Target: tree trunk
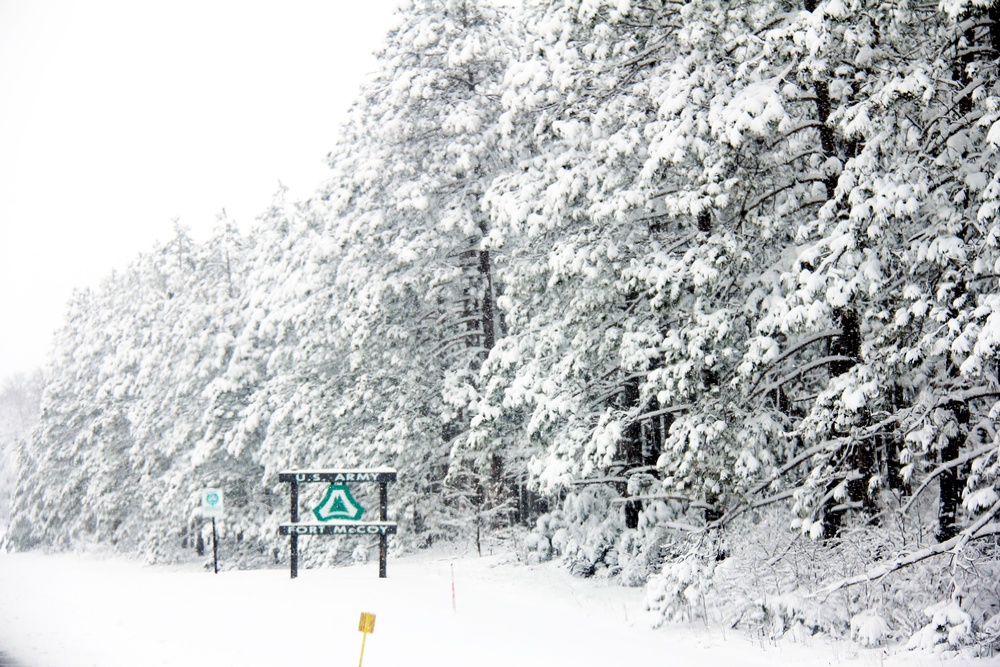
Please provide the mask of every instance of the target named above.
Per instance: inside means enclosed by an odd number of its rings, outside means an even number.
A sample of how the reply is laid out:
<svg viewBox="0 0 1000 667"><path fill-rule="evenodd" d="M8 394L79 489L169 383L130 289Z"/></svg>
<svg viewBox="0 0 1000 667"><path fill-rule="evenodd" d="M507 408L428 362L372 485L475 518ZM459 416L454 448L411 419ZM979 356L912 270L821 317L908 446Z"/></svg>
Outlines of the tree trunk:
<svg viewBox="0 0 1000 667"><path fill-rule="evenodd" d="M507 501L507 488L505 484L505 467L504 460L501 454L497 453L493 453L490 460L490 481L489 504L491 508L499 508ZM491 523L491 528L498 528L502 525L501 518L501 514L497 511L493 516Z"/></svg>
<svg viewBox="0 0 1000 667"><path fill-rule="evenodd" d="M490 254L488 250L481 250L479 254L479 271L482 278L483 293L481 301L481 322L483 338L482 345L485 355L495 347L496 341L495 308L495 297Z"/></svg>
<svg viewBox="0 0 1000 667"><path fill-rule="evenodd" d="M847 496L854 503L861 502L869 514L874 508L868 488L875 470L875 460L874 443L860 440L856 440L848 444L849 450L844 452L848 470L829 481L826 488L826 495L830 496L824 505L824 538L829 539L838 537L842 528L845 509L832 510L841 501L833 497L831 492L844 481L846 474L853 472L859 473L861 477L847 481ZM837 309L835 315L842 334L830 341L829 352L830 356L842 356L848 359L831 363L829 371L831 378L846 374L860 359L861 336L860 331L860 317L854 309Z"/></svg>
<svg viewBox="0 0 1000 667"><path fill-rule="evenodd" d="M935 536L940 543L946 541L958 535L957 516L965 481L961 465L944 470L939 476L939 485L940 489L938 511L938 524ZM946 440L946 444L940 451L940 462L945 463L958 459L970 419L970 410L964 402L952 401L945 406L952 414L958 428Z"/></svg>
<svg viewBox="0 0 1000 667"><path fill-rule="evenodd" d="M619 454L626 467L626 476L630 468L643 465L644 460L641 423L637 420L633 419L626 424L622 431L622 436L619 445ZM622 401L624 409L635 409L639 407L640 395L638 378L626 378L622 393ZM625 520L626 528L633 529L637 528L642 507L641 501L631 500L625 503ZM626 488L624 494L627 498L628 492Z"/></svg>
<svg viewBox="0 0 1000 667"><path fill-rule="evenodd" d="M835 137L833 128L828 125L828 121L831 110L828 84L824 81L817 81L814 85L816 101L817 118L821 124L819 130L821 145L823 153L828 158L837 156ZM839 179L839 173L830 173L824 181L828 200L834 198L837 183Z"/></svg>

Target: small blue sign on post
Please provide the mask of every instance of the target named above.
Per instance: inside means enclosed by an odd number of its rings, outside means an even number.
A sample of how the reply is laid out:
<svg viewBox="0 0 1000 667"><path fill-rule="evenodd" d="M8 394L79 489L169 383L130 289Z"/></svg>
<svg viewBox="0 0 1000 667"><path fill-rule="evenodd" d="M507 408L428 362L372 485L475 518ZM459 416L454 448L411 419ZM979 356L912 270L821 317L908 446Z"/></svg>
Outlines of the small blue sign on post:
<svg viewBox="0 0 1000 667"><path fill-rule="evenodd" d="M218 488L204 488L201 493L201 510L203 518L221 518L225 517L224 497L223 489Z"/></svg>
<svg viewBox="0 0 1000 667"><path fill-rule="evenodd" d="M222 488L204 488L201 493L201 513L203 518L211 518L212 522L213 552L213 567L216 574L218 573L218 559L216 519L225 517L224 494Z"/></svg>

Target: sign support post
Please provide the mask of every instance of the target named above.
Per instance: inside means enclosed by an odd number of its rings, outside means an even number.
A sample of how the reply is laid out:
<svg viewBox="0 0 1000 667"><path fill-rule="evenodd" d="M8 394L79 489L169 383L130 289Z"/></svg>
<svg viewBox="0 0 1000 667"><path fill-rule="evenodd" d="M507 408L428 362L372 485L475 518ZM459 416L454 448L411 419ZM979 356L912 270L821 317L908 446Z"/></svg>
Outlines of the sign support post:
<svg viewBox="0 0 1000 667"><path fill-rule="evenodd" d="M216 520L214 516L212 518L213 551L213 561L214 573L218 575L218 552L217 545L218 541L216 525Z"/></svg>
<svg viewBox="0 0 1000 667"><path fill-rule="evenodd" d="M379 578L386 578L387 574L386 570L387 566L388 534L381 534L379 544ZM379 511L379 519L384 522L387 521L388 500L387 497L387 481L382 481L378 483L380 488L379 493L380 498Z"/></svg>
<svg viewBox="0 0 1000 667"><path fill-rule="evenodd" d="M290 486L290 515L292 524L299 522L298 501L299 490L298 487L298 481L292 479ZM298 576L298 534L290 534L290 572L292 580Z"/></svg>

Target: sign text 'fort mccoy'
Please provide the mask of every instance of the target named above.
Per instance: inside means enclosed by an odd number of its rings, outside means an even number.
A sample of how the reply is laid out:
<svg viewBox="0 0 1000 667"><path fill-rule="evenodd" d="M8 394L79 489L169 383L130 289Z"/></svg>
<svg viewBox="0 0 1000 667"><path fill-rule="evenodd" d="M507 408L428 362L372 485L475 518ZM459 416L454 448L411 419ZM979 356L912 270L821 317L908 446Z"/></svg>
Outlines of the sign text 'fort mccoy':
<svg viewBox="0 0 1000 667"><path fill-rule="evenodd" d="M393 522L371 522L367 523L353 522L345 522L343 523L325 523L321 524L311 523L284 523L279 525L279 534L286 535L388 535L396 534L397 523Z"/></svg>

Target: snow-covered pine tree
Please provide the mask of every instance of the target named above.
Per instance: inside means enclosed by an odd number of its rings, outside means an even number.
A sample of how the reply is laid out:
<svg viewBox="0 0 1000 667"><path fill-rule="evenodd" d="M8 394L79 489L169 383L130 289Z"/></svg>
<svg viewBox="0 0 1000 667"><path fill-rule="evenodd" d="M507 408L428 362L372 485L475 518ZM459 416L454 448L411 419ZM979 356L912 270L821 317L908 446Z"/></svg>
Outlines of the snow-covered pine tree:
<svg viewBox="0 0 1000 667"><path fill-rule="evenodd" d="M839 444L815 455L807 488L813 490L800 496L800 508L807 509L806 528L822 507L826 535L831 537L829 508L868 505L879 490L901 491L903 483L924 482L925 472L938 479L937 535L944 541L956 535L960 521L956 516L963 485L960 474L968 453L981 447L990 427L980 421L994 403L995 379L961 372L978 332L983 295L994 290L990 210L984 194L994 155L986 139L988 124L983 119L995 102L991 12L952 8L952 16L909 12L898 7L877 22L876 7L846 12L835 21L853 27L860 21L895 28L875 34L870 49L883 65L878 68L857 67L862 50L853 58L852 85L869 94L833 116L845 137L856 131L860 149L845 165L834 203L824 209L802 240L811 238L797 268L799 285L806 268L814 296L802 301L813 309L817 301L836 312L853 312L859 364L832 381L803 423L807 438L818 446L829 437L828 424L835 422ZM971 437L978 421L979 437Z"/></svg>
<svg viewBox="0 0 1000 667"><path fill-rule="evenodd" d="M949 16L921 7L831 1L806 3L797 11L774 11L727 33L747 48L724 51L740 55L730 100L720 96L724 134L708 139L708 143L741 143L744 163L772 189L763 200L753 195L754 185L741 180L729 192L745 201L770 207L788 239L782 258L753 281L759 284L748 300L750 332L738 379L756 413L770 395L778 428L763 440L771 447L786 443L785 453L773 458L752 493L780 499L794 493L798 527L816 537L835 538L848 529L870 532L872 553L906 549L927 557L942 553L942 547L922 547L916 529L896 539L872 526L918 509L906 488L919 479L916 495L935 482L940 490L936 511L937 536L951 546L991 533L994 491L985 490L968 518L957 515L961 468L976 458L978 470L988 470L997 453L989 410L995 403L995 369L983 370L972 349L992 349L980 336L990 309L983 307L996 287L990 180L995 170L988 134L995 117L992 8L954 5ZM755 69L780 74L767 85L777 93L748 106L738 78ZM774 124L763 147L746 141L745 127L759 133L769 112ZM812 180L812 201L799 197L800 207L782 208L786 193L810 193L801 186ZM750 17L749 7L731 3L728 16ZM889 569L914 565L920 558L902 557ZM740 507L759 506L770 500L749 498ZM784 176L773 165L802 166ZM849 567L864 569L872 564L862 556Z"/></svg>
<svg viewBox="0 0 1000 667"><path fill-rule="evenodd" d="M733 74L722 61L722 53L740 48L731 36L750 32L746 26L775 14L776 8L753 2L724 7L705 2L678 7L596 3L536 4L536 40L510 72L503 125L511 143L533 147L521 170L496 183L489 200L506 253L501 269L510 296L503 303L511 330L490 359L491 396L483 422L503 424L527 412L527 441L540 443L528 454L540 482L551 489L592 473L655 459L671 415L682 414L674 424L670 455L663 458L668 487L660 492L716 513L761 471L751 448L767 440L777 422L764 416L755 427L766 431L755 439L735 426L747 413L730 384L748 323L747 300L757 277L780 257L789 233L774 211L819 207L811 194L828 177L800 178L812 153L786 158L766 140L789 118L775 98L781 72L765 64ZM633 491L649 492L649 474L637 470ZM776 190L773 180L789 182Z"/></svg>
<svg viewBox="0 0 1000 667"><path fill-rule="evenodd" d="M640 408L634 366L643 369L649 359L635 359L622 366L620 340L651 335L634 312L637 300L621 277L635 239L645 236L648 223L639 219L646 210L630 181L641 165L641 130L647 120L642 98L616 88L629 72L641 72L642 66L615 63L640 53L648 36L644 27L627 34L599 4L526 3L530 35L506 77L501 127L503 144L520 160L520 167L496 180L486 199L494 222L490 240L504 249L498 268L506 289L501 305L510 330L488 360L489 385L475 421L474 438L503 443L531 472L538 487L551 492L620 459L631 467L639 462L634 437L624 446L619 433L633 429ZM635 87L647 86L643 75Z"/></svg>
<svg viewBox="0 0 1000 667"><path fill-rule="evenodd" d="M22 451L38 419L44 379L43 371L38 370L32 373L18 373L3 379L0 385L0 542L2 540L9 522L13 492L21 461Z"/></svg>
<svg viewBox="0 0 1000 667"><path fill-rule="evenodd" d="M494 258L485 240L490 229L482 207L483 191L504 162L497 143L498 86L508 55L505 17L488 3L459 0L417 1L401 12L380 56L378 69L365 86L330 160L334 174L322 197L330 203L329 234L337 253L337 306L350 378L342 412L351 425L348 446L358 460L395 465L401 472L403 515L412 517L416 525L447 531L460 506L487 493L496 505L506 474L501 451L475 452L464 447L471 411L479 397L479 367L501 331L494 304L500 288L494 278ZM445 484L450 471L456 487Z"/></svg>
<svg viewBox="0 0 1000 667"><path fill-rule="evenodd" d="M57 336L38 427L25 450L25 462L16 486L9 543L12 548L27 548L39 544L63 548L93 542L156 559L174 558L191 534L193 509L197 506L199 481L191 472L190 453L201 436L206 403L202 392L222 366L217 343L233 326L234 309L232 272L241 258L237 252L219 253L219 244L198 245L179 227L173 241L141 256L122 272L115 272L96 289L79 292L70 305L67 320Z"/></svg>

